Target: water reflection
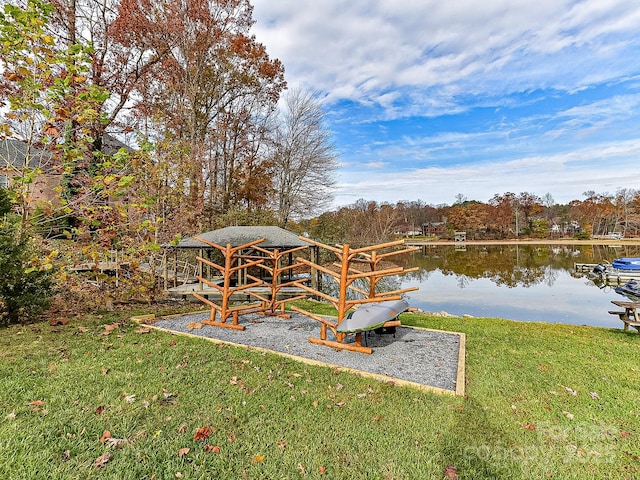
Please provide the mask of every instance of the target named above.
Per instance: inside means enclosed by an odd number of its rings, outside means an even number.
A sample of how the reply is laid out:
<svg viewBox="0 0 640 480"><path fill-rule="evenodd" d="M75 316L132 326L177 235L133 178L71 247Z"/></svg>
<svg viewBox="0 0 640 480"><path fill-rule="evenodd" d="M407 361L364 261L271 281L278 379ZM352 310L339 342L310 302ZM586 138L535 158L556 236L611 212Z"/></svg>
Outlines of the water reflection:
<svg viewBox="0 0 640 480"><path fill-rule="evenodd" d="M615 247L603 245L558 246L526 245L498 245L484 246L468 245L464 250L451 246L426 246L420 251L404 256L404 267L419 266L419 271L409 273L402 277L402 287L419 285L420 291L409 294L412 305L428 311L446 310L450 313L509 318L520 320L542 321L620 327L621 323L606 313L611 307L610 301L621 298L609 287L596 285L581 273L575 271L574 264L611 262L618 257L640 257L640 246Z"/></svg>

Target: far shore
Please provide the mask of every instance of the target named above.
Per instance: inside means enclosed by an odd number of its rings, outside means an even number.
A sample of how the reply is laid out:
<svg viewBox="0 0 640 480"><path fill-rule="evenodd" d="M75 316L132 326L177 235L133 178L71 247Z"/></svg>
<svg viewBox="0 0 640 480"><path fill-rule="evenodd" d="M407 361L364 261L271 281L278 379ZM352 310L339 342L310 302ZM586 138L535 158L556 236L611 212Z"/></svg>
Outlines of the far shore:
<svg viewBox="0 0 640 480"><path fill-rule="evenodd" d="M524 239L520 240L516 239L500 240L469 240L465 241L437 240L416 240L408 238L405 243L411 246L457 245L608 245L613 246L640 245L640 238L614 240L608 239L604 240L600 239L578 240L569 238L561 239Z"/></svg>

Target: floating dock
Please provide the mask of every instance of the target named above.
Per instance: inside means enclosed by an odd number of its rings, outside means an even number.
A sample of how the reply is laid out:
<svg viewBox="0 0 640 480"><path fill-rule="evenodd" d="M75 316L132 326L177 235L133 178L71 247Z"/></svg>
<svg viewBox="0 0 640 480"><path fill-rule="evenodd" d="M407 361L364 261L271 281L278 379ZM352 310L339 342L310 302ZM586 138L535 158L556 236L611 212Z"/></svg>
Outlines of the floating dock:
<svg viewBox="0 0 640 480"><path fill-rule="evenodd" d="M609 265L580 263L574 263L574 268L576 272L584 273L588 273L598 277L607 285L623 285L628 281L634 279L640 279L640 272L618 270L613 268ZM603 271L599 272L594 272L594 269L599 266L605 267Z"/></svg>

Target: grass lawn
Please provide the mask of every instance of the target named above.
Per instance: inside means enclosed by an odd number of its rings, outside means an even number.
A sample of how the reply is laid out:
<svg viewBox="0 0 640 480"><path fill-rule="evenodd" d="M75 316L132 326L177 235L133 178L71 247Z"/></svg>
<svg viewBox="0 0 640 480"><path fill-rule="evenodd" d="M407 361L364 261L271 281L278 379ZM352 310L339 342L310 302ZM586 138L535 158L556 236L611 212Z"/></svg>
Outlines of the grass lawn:
<svg viewBox="0 0 640 480"><path fill-rule="evenodd" d="M640 472L640 334L620 330L487 319L445 318L403 313L402 322L433 328L467 333L466 397L440 395L382 383L325 367L315 367L273 355L145 329L127 321L130 313L104 313L53 327L45 323L0 330L0 478L15 479L200 479L222 478L279 479L300 478L365 479L430 479L639 478Z"/></svg>

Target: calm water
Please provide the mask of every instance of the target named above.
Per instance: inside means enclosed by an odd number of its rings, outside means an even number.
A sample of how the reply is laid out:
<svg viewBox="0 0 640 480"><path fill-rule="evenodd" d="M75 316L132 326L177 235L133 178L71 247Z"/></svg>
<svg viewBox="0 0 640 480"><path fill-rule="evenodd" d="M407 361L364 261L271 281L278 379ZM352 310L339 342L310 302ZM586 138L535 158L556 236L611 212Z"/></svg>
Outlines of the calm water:
<svg viewBox="0 0 640 480"><path fill-rule="evenodd" d="M402 287L418 286L419 290L408 294L411 306L432 312L444 311L458 315L469 314L473 316L506 318L525 321L536 321L621 328L622 324L618 318L606 312L614 307L610 300L626 300L609 286L597 285L583 274L574 272L574 263L591 263L610 262L619 257L640 257L640 246L613 247L601 245L591 246L502 246L447 246L425 247L419 252L405 256L404 267L416 266L420 269L416 272L407 274L401 278Z"/></svg>

